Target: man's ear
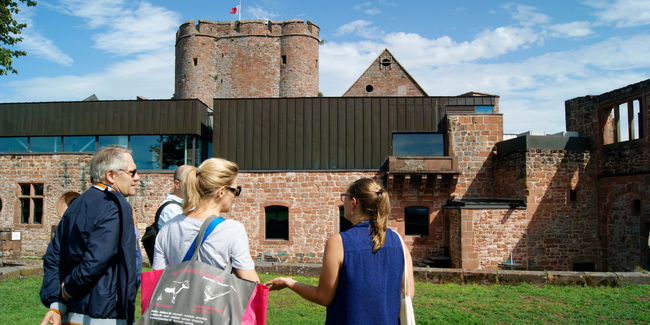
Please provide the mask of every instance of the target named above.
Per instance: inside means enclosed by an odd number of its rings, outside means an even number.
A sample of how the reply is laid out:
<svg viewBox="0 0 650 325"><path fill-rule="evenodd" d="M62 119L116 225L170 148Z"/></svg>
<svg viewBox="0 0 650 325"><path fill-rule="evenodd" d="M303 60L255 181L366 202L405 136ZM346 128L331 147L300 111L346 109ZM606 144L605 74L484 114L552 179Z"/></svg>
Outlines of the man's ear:
<svg viewBox="0 0 650 325"><path fill-rule="evenodd" d="M105 175L105 179L109 184L107 185L112 185L115 183L115 179L116 173L112 170L108 170Z"/></svg>
<svg viewBox="0 0 650 325"><path fill-rule="evenodd" d="M179 189L181 188L180 181L181 180L174 180L174 189Z"/></svg>

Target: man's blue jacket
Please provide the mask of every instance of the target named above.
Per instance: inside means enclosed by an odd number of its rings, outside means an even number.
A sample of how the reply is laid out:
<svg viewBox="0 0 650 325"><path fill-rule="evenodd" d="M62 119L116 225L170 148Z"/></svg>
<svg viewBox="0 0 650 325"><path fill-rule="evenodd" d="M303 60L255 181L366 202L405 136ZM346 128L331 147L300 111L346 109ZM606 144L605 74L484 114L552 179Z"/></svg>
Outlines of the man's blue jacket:
<svg viewBox="0 0 650 325"><path fill-rule="evenodd" d="M132 208L122 195L108 187L104 190L93 186L70 204L57 228L53 239L48 246L44 259L44 278L40 293L41 301L46 307L60 309L63 313L74 314L86 315L93 318L124 319L130 324L134 323L135 300L139 284L141 266L137 267L137 261L142 261L135 232ZM61 296L61 287L63 281L66 294L72 297L67 303Z"/></svg>

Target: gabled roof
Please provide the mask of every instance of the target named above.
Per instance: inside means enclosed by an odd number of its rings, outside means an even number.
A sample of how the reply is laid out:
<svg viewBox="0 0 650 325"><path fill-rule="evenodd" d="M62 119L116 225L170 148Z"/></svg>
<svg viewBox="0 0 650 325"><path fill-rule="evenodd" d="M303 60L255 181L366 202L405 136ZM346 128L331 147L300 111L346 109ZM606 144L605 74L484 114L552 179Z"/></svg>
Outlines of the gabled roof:
<svg viewBox="0 0 650 325"><path fill-rule="evenodd" d="M428 96L427 94L387 49L385 49L343 95L343 97L362 97L369 96L376 97L399 96ZM404 93L400 94L400 87L404 87L402 89Z"/></svg>

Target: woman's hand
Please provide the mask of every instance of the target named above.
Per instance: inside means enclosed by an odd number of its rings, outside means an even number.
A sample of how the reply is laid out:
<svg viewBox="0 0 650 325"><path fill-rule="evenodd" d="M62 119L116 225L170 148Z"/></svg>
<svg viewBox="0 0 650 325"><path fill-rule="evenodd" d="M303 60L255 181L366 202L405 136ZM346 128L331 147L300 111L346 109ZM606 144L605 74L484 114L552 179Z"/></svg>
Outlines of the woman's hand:
<svg viewBox="0 0 650 325"><path fill-rule="evenodd" d="M271 290L280 290L288 287L296 282L295 280L287 278L282 277L278 277L265 283L264 285L270 288L268 289Z"/></svg>

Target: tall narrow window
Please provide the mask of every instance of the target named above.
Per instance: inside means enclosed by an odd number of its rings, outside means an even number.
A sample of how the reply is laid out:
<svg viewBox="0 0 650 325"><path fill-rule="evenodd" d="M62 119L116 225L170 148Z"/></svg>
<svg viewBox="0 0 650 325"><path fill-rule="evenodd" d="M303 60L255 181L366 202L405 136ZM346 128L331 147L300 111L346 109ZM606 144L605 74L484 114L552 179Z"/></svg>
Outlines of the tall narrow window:
<svg viewBox="0 0 650 325"><path fill-rule="evenodd" d="M281 206L270 206L265 208L266 220L265 224L266 232L265 236L267 240L289 240L289 231L288 208Z"/></svg>
<svg viewBox="0 0 650 325"><path fill-rule="evenodd" d="M197 66L198 62L198 58L193 58L194 67L195 66Z"/></svg>
<svg viewBox="0 0 650 325"><path fill-rule="evenodd" d="M18 197L20 204L20 224L42 224L43 208L44 184L40 183L31 183L29 184L19 184L20 189L20 193Z"/></svg>
<svg viewBox="0 0 650 325"><path fill-rule="evenodd" d="M641 213L641 200L639 199L633 199L631 203L631 211L633 215L640 215Z"/></svg>
<svg viewBox="0 0 650 325"><path fill-rule="evenodd" d="M577 202L577 196L578 198L577 191L578 190L569 190L569 202L574 203L572 202Z"/></svg>
<svg viewBox="0 0 650 325"><path fill-rule="evenodd" d="M339 232L342 232L347 230L351 228L352 227L352 223L347 219L345 218L345 214L344 207L340 206L342 207L339 207Z"/></svg>
<svg viewBox="0 0 650 325"><path fill-rule="evenodd" d="M413 236L429 236L429 215L428 208L424 207L419 207L409 207L405 208L405 234Z"/></svg>
<svg viewBox="0 0 650 325"><path fill-rule="evenodd" d="M282 55L281 57L282 59L282 63L283 65L287 63L287 59L286 55Z"/></svg>

